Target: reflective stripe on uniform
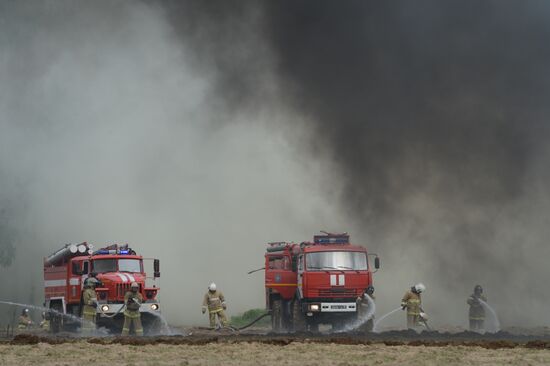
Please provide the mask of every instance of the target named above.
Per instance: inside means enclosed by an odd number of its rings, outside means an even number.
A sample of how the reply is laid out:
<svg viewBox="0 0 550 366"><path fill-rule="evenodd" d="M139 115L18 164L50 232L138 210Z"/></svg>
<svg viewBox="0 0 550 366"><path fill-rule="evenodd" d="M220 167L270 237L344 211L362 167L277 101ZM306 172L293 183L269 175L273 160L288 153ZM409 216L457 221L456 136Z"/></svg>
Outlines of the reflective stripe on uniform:
<svg viewBox="0 0 550 366"><path fill-rule="evenodd" d="M124 315L128 317L133 319L135 318L139 318L140 316L140 312L131 312L127 310L125 310L124 313Z"/></svg>

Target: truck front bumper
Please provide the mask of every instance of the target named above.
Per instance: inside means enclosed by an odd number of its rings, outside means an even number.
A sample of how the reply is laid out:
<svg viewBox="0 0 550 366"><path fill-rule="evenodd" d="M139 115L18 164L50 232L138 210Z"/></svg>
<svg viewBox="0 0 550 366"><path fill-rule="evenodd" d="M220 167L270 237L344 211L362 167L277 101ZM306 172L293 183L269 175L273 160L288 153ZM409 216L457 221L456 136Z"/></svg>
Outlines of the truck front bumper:
<svg viewBox="0 0 550 366"><path fill-rule="evenodd" d="M117 313L123 313L122 306L123 308L124 304L116 303L100 303L97 308L97 313L101 316L111 316ZM139 309L140 313L153 313L160 314L160 304L157 302L148 302L146 303L142 303Z"/></svg>
<svg viewBox="0 0 550 366"><path fill-rule="evenodd" d="M307 313L316 313L333 312L331 313L340 312L357 312L357 306L355 302L340 302L336 303L328 302L322 302L320 303L308 303L306 308Z"/></svg>

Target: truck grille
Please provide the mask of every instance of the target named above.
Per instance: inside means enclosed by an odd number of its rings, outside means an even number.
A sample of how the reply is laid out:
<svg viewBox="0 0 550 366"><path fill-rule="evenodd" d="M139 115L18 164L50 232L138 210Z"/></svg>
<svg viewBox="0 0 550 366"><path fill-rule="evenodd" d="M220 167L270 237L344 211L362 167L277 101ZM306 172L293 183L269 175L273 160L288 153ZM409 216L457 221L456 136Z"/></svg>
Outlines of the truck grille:
<svg viewBox="0 0 550 366"><path fill-rule="evenodd" d="M352 297L357 296L357 292L356 289L334 288L330 289L319 289L319 297Z"/></svg>

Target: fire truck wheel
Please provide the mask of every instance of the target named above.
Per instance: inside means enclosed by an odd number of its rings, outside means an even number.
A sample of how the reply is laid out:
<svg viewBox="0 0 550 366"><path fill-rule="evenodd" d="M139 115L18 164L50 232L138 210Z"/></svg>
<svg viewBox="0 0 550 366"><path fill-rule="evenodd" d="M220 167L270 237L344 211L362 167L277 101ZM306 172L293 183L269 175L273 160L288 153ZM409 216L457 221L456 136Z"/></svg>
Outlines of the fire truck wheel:
<svg viewBox="0 0 550 366"><path fill-rule="evenodd" d="M306 324L304 315L302 312L301 306L301 302L297 299L295 299L292 304L292 320L295 333L296 332L301 332L305 331L306 327Z"/></svg>
<svg viewBox="0 0 550 366"><path fill-rule="evenodd" d="M312 332L316 333L319 332L319 324L315 322L313 322L309 324L309 331Z"/></svg>
<svg viewBox="0 0 550 366"><path fill-rule="evenodd" d="M50 331L53 333L58 333L61 331L62 327L62 317L59 313L63 312L62 311L62 307L60 303L55 302L51 304L50 303L50 308L56 312L52 313L51 316Z"/></svg>
<svg viewBox="0 0 550 366"><path fill-rule="evenodd" d="M271 316L272 322L272 331L275 332L281 332L283 329L283 315L282 300L278 299L273 301L272 308L272 312Z"/></svg>

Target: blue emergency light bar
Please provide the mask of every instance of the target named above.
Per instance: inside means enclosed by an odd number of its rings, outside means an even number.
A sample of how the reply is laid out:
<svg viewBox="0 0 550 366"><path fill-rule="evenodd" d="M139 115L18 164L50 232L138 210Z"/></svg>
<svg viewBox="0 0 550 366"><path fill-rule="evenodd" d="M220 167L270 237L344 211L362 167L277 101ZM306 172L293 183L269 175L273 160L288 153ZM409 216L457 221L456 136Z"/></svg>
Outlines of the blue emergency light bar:
<svg viewBox="0 0 550 366"><path fill-rule="evenodd" d="M110 250L106 249L101 249L94 252L93 255L97 255L116 254L126 255L130 254L130 250L129 249L119 250L117 253L117 250L113 249Z"/></svg>
<svg viewBox="0 0 550 366"><path fill-rule="evenodd" d="M318 236L314 236L314 243L319 244L348 244L349 242L349 237L348 235L342 236L330 236L320 235Z"/></svg>

